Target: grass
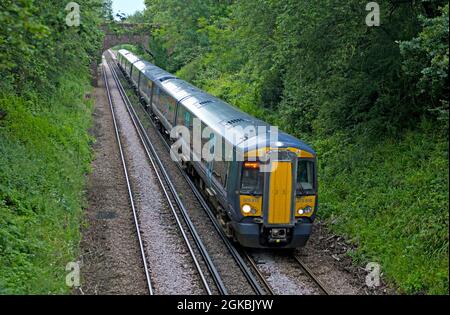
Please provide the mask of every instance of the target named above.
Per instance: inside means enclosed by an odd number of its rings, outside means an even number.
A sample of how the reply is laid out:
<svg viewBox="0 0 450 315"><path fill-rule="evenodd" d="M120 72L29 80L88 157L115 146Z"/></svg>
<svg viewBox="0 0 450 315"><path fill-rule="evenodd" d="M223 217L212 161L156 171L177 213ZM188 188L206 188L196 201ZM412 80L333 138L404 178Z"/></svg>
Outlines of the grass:
<svg viewBox="0 0 450 315"><path fill-rule="evenodd" d="M380 263L385 279L396 286L402 293L448 294L449 268L448 251L449 247L448 176L448 139L444 136L435 136L431 127L423 127L421 132L410 132L400 139L388 139L371 142L362 137L352 141L340 135L316 142L320 164L320 213L331 225L332 230L351 239L357 245L357 251L351 254L358 263L372 262Z"/></svg>
<svg viewBox="0 0 450 315"><path fill-rule="evenodd" d="M33 94L25 98L6 92L0 93L0 108L8 114L0 123L0 294L64 294L71 290L65 285L66 263L77 260L80 235L80 227L84 203L85 175L89 170L91 156L90 145L91 139L87 132L91 122L92 101L84 99L84 94L89 88L87 75L69 74L65 75L59 83L56 93L49 97Z"/></svg>

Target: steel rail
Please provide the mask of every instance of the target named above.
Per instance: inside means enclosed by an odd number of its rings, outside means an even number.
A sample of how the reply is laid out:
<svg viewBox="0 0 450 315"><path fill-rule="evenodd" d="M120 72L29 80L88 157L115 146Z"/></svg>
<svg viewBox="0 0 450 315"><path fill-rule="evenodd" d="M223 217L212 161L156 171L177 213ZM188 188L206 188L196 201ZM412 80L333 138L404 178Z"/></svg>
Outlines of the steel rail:
<svg viewBox="0 0 450 315"><path fill-rule="evenodd" d="M140 229L135 205L133 195L129 178L128 173L127 167L120 138L119 131L114 110L113 101L106 74L106 72L103 68L103 77L105 84L108 98L109 106L111 111L115 134L119 150L125 178L127 186L129 198L133 214L133 217L139 244L141 256L143 263L149 295L154 295L153 288L151 282L151 278L148 266L144 248L140 232Z"/></svg>
<svg viewBox="0 0 450 315"><path fill-rule="evenodd" d="M179 163L174 161L175 165L179 168L181 174L188 184L202 207L205 211L213 225L215 229L218 233L227 248L231 254L246 278L249 283L256 294L260 295L264 295L271 292L266 292L260 285L247 265L242 257L241 251L237 248L236 248L225 234L219 224L207 202L204 198L201 193L197 188L190 177L186 174ZM157 128L153 121L151 116L144 110L150 122L157 132L163 143L166 147L170 154L170 147L162 135L162 134L157 131ZM128 97L124 91L126 97L129 104L132 104ZM122 90L123 88L122 84L121 86ZM147 136L145 132L146 138Z"/></svg>
<svg viewBox="0 0 450 315"><path fill-rule="evenodd" d="M125 92L114 68L110 66L111 72L118 88L120 94L126 106L128 112L145 151L148 158L157 176L159 182L168 201L173 214L185 241L208 294L212 294L203 272L194 253L191 245L182 225L174 204L171 199L169 194L169 190L188 228L191 235L211 274L220 294L227 296L228 292L219 274L194 226L187 213L185 206L181 201L175 188L171 180L163 166L152 143L146 134L145 130L132 106L130 101Z"/></svg>
<svg viewBox="0 0 450 315"><path fill-rule="evenodd" d="M248 253L244 248L243 253L245 257L252 267L260 280L264 285L266 289L266 292L270 295L275 295L275 293L265 277L264 277L253 258L252 258Z"/></svg>
<svg viewBox="0 0 450 315"><path fill-rule="evenodd" d="M292 256L295 261L297 262L307 275L319 288L325 295L332 295L331 293L326 287L314 274L301 260L296 254L293 254Z"/></svg>

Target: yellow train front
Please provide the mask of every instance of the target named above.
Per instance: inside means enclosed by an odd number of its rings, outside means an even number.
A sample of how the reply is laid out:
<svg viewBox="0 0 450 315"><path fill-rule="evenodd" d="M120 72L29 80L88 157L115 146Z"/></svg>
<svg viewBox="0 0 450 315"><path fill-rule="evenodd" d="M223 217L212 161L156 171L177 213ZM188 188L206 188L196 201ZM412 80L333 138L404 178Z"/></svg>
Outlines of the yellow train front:
<svg viewBox="0 0 450 315"><path fill-rule="evenodd" d="M303 247L309 238L318 205L317 186L316 157L314 151L297 139L285 134L280 134L276 143L277 147L268 147L257 150L249 150L245 155L245 161L236 164L237 169L235 182L236 186L228 192L236 192L236 200L229 200L233 205L233 209L240 209L229 223L234 237L242 246L257 248L269 247L288 248Z"/></svg>
<svg viewBox="0 0 450 315"><path fill-rule="evenodd" d="M316 154L308 145L293 136L279 131L268 124L199 89L125 50L119 50L118 55L118 64L134 86L150 116L154 118L163 133L171 134L173 142L181 144L182 149L179 158L188 173L213 207L219 222L227 235L246 247L261 248L273 247L284 248L294 248L304 246L310 235L314 218L318 207ZM182 127L188 137L180 137L178 132L171 132ZM214 156L214 159L208 159L208 155Z"/></svg>

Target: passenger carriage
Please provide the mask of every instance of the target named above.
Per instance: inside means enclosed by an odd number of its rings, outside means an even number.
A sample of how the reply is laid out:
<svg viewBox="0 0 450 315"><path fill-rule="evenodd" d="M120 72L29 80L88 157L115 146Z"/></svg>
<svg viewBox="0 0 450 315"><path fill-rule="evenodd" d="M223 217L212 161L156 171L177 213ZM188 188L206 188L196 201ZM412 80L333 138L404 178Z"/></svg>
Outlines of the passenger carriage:
<svg viewBox="0 0 450 315"><path fill-rule="evenodd" d="M308 145L292 136L280 131L276 132L270 125L247 114L150 63L142 60L127 50L118 50L118 64L136 88L148 112L158 120L162 130L168 134L177 126L184 126L189 130L192 137L188 139L177 135L174 140L189 150L181 150L180 158L189 173L197 179L198 184L215 208L219 221L227 234L244 246L257 248L266 247L292 248L304 246L309 237L318 206L316 154ZM213 160L208 159L208 154L217 157ZM206 157L201 153L206 147Z"/></svg>

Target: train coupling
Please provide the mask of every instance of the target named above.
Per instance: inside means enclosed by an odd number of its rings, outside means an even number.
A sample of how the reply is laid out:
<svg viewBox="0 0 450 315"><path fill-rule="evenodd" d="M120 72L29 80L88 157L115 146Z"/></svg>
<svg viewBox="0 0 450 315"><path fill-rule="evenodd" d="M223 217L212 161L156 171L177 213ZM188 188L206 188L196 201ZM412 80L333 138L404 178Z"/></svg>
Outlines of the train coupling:
<svg viewBox="0 0 450 315"><path fill-rule="evenodd" d="M268 243L271 244L282 244L287 243L288 240L287 235L287 229L285 228L271 228L269 231L268 239Z"/></svg>

